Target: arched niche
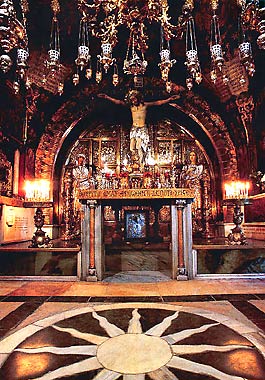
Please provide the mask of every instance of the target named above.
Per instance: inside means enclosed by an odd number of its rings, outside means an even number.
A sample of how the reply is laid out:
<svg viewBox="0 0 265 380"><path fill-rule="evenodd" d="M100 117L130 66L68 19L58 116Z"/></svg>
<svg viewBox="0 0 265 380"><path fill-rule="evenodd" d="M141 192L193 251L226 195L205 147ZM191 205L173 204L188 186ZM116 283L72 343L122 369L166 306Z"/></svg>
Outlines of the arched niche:
<svg viewBox="0 0 265 380"><path fill-rule="evenodd" d="M49 179L53 185L53 198L55 205L54 209L55 223L59 222L60 208L59 197L62 172L67 157L75 142L86 132L92 131L101 124L107 126L121 124L129 130L131 121L129 111L122 112L117 107L96 98L92 90L86 89L81 91L78 96L66 102L53 116L46 128L36 152L36 176ZM211 169L211 174L214 183L213 188L215 195L217 208L220 207L220 202L222 198L222 190L221 185L222 181L237 177L238 171L235 147L230 137L228 129L220 116L212 111L207 102L190 92L182 91L180 99L169 104L152 111L153 118L156 113L158 121L165 117L173 123L182 127L192 137L205 153L205 159Z"/></svg>

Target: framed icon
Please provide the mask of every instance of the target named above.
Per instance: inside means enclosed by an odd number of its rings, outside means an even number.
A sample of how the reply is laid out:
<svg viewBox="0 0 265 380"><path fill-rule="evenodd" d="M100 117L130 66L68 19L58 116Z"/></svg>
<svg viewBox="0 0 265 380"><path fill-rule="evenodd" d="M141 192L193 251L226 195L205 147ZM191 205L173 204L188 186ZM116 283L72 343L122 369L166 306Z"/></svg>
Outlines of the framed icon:
<svg viewBox="0 0 265 380"><path fill-rule="evenodd" d="M146 240L148 236L148 212L143 210L139 210L135 211L130 210L125 212L125 236L126 240Z"/></svg>

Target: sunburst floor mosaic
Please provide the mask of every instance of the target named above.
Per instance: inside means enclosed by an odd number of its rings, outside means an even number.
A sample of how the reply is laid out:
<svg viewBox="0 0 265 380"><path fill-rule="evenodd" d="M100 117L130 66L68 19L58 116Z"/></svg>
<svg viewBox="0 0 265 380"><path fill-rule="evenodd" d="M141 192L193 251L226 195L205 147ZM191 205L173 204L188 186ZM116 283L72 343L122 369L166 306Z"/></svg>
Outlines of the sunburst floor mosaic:
<svg viewBox="0 0 265 380"><path fill-rule="evenodd" d="M55 379L82 380L151 380L265 380L265 342L263 333L254 326L245 325L239 321L218 313L193 307L154 303L124 303L122 304L96 305L74 308L48 317L18 329L4 338L0 343L1 365L0 378L7 380L51 380Z"/></svg>

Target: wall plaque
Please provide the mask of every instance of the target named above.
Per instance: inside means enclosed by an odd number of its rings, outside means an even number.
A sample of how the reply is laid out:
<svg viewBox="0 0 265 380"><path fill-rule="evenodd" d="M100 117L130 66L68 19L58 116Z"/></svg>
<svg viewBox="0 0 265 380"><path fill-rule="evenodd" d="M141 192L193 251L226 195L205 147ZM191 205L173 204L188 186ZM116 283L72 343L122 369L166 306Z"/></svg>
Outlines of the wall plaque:
<svg viewBox="0 0 265 380"><path fill-rule="evenodd" d="M34 209L26 209L22 207L16 207L5 205L3 205L2 216L0 222L0 244L30 240L31 239L35 229L33 215L34 217Z"/></svg>

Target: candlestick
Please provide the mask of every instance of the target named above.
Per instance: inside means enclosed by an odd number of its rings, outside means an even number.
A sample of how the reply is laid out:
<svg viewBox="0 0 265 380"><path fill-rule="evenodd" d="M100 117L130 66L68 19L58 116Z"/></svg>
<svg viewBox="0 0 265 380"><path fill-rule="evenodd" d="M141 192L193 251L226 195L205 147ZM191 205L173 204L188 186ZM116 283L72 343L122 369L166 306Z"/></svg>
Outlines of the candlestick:
<svg viewBox="0 0 265 380"><path fill-rule="evenodd" d="M250 183L247 181L238 180L229 182L224 184L225 196L225 201L234 205L234 210L233 221L235 226L227 236L228 243L233 245L238 244L242 245L247 244L245 236L241 226L243 219L244 214L241 210L241 206L248 204L248 196L250 187Z"/></svg>
<svg viewBox="0 0 265 380"><path fill-rule="evenodd" d="M35 179L30 181L29 180L25 182L25 198L24 207L37 207L34 217L34 223L37 228L33 236L30 247L38 248L41 247L51 247L52 245L51 240L42 229L44 222L44 216L42 210L43 207L51 207L53 202L50 202L50 183L48 180L40 179Z"/></svg>

